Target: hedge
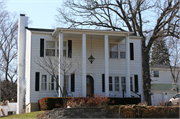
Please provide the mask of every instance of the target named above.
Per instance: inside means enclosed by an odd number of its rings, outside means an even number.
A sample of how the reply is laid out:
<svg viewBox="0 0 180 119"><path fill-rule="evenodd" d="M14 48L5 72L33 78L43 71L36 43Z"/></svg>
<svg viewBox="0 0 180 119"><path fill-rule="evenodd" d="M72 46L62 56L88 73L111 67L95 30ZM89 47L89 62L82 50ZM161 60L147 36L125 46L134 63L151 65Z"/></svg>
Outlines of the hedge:
<svg viewBox="0 0 180 119"><path fill-rule="evenodd" d="M39 105L39 109L42 111L43 110L51 110L58 107L63 107L63 98L61 97L45 97L43 98L38 101ZM71 99L68 97L66 97L66 99Z"/></svg>
<svg viewBox="0 0 180 119"><path fill-rule="evenodd" d="M51 110L55 108L63 107L63 98L65 97L45 97L43 98L38 101L39 105L39 109L42 110ZM139 104L137 103L141 102L140 98L110 98L110 102L109 105L118 105L122 104L120 105L133 104ZM66 97L67 100L72 98L70 97ZM110 103L113 101L115 103ZM77 98L79 98L78 96Z"/></svg>
<svg viewBox="0 0 180 119"><path fill-rule="evenodd" d="M177 106L142 106L134 105L130 106L124 105L120 107L120 114L122 118L179 118L179 107Z"/></svg>
<svg viewBox="0 0 180 119"><path fill-rule="evenodd" d="M139 98L110 98L110 102L112 102L114 100L115 103L109 105L122 105L133 104L137 104L141 102L141 99Z"/></svg>

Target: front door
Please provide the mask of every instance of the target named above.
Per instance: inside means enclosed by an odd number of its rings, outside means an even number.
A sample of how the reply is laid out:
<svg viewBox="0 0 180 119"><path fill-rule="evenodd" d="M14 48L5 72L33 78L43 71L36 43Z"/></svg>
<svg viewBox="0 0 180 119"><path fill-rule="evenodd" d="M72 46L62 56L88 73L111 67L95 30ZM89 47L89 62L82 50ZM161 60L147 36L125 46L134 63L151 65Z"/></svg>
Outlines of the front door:
<svg viewBox="0 0 180 119"><path fill-rule="evenodd" d="M93 96L94 94L94 81L92 77L93 76L87 75L86 77L87 87L86 85L87 89L87 93L86 91L87 96Z"/></svg>

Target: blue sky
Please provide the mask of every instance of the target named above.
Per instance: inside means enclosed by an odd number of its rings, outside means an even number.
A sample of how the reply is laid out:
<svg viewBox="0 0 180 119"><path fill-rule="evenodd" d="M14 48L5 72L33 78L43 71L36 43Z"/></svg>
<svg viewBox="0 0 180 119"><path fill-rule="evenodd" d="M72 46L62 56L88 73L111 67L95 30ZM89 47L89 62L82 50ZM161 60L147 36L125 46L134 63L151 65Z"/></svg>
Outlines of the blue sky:
<svg viewBox="0 0 180 119"><path fill-rule="evenodd" d="M56 17L54 16L58 14L57 9L59 7L60 7L63 1L64 0L7 0L6 3L6 10L7 10L12 13L16 12L15 13L18 15L17 19L18 17L19 19L19 14L24 14L29 17L29 19L30 23L28 27L39 28L55 28L53 27L57 26L57 22L55 20Z"/></svg>

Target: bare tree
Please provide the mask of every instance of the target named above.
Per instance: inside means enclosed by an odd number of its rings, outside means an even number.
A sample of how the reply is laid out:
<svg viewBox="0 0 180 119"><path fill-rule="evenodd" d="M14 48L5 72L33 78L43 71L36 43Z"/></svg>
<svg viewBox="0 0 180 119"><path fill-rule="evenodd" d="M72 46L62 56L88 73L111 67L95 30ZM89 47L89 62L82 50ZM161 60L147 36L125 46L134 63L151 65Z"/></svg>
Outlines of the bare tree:
<svg viewBox="0 0 180 119"><path fill-rule="evenodd" d="M69 25L70 28L74 27L77 28L85 26L86 27L104 29L109 29L115 31L130 31L135 33L133 34L142 37L141 44L142 42L142 52L143 82L143 86L144 100L151 104L151 98L147 91L151 88L150 84L151 80L150 78L149 61L150 57L149 52L153 43L156 39L171 36L179 38L179 32L175 30L179 27L179 16L178 14L179 8L179 0L158 0L154 1L148 0L86 0L82 1L70 0L66 0L62 6L57 9L59 13L57 16L57 20L65 24Z"/></svg>
<svg viewBox="0 0 180 119"><path fill-rule="evenodd" d="M15 65L17 61L17 30L18 26L16 17L11 14L7 11L5 9L5 2L6 1L2 0L0 2L0 40L0 71L2 75L1 77L2 79L3 84L1 85L9 85L13 84L13 90L16 90L16 85L17 77L16 79L17 70L17 66ZM13 91L12 93L12 87L8 86L2 86L1 89L2 97L3 95L6 96L2 99L4 99L17 98L13 96L17 93L17 91ZM15 94L13 94L14 92Z"/></svg>
<svg viewBox="0 0 180 119"><path fill-rule="evenodd" d="M168 63L171 72L172 78L174 83L177 83L179 81L180 77L180 40L176 38L170 37L168 40L168 47L171 61L169 63L169 65Z"/></svg>
<svg viewBox="0 0 180 119"><path fill-rule="evenodd" d="M61 57L59 60L59 57L46 56L42 58L39 58L36 60L36 64L46 71L50 76L51 74L52 79L56 82L58 90L59 89L60 89L61 95L61 96L65 96L66 98L66 91L64 93L64 90L66 90L66 81L67 76L70 76L72 74L78 73L78 69L80 68L81 63L79 58L73 57L74 58ZM59 75L59 64L60 66L60 74L63 75L64 82L64 86L62 88L59 84L59 80L57 76L58 73ZM60 98L60 95L59 96Z"/></svg>

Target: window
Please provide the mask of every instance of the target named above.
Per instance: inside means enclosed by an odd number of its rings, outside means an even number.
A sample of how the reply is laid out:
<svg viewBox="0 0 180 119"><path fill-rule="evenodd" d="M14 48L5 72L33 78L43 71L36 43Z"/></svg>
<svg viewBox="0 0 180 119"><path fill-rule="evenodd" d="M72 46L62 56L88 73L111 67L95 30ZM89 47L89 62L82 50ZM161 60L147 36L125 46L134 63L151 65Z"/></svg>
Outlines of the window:
<svg viewBox="0 0 180 119"><path fill-rule="evenodd" d="M66 51L67 47L66 46L66 41L63 41L63 57L66 57ZM57 55L59 58L59 41L57 41Z"/></svg>
<svg viewBox="0 0 180 119"><path fill-rule="evenodd" d="M109 91L113 91L112 88L112 77L109 77Z"/></svg>
<svg viewBox="0 0 180 119"><path fill-rule="evenodd" d="M52 76L50 76L49 81L49 90L54 90L54 81Z"/></svg>
<svg viewBox="0 0 180 119"><path fill-rule="evenodd" d="M122 90L123 92L123 89L126 93L126 78L125 77L121 77Z"/></svg>
<svg viewBox="0 0 180 119"><path fill-rule="evenodd" d="M115 77L115 91L119 91L119 77Z"/></svg>
<svg viewBox="0 0 180 119"><path fill-rule="evenodd" d="M66 87L66 91L69 92L69 76L65 75L65 80L64 84Z"/></svg>
<svg viewBox="0 0 180 119"><path fill-rule="evenodd" d="M126 49L125 44L120 44L120 57L121 59L125 59L126 55L125 50Z"/></svg>
<svg viewBox="0 0 180 119"><path fill-rule="evenodd" d="M66 43L67 42L63 41L63 57L66 57Z"/></svg>
<svg viewBox="0 0 180 119"><path fill-rule="evenodd" d="M159 77L159 71L154 71L154 77Z"/></svg>
<svg viewBox="0 0 180 119"><path fill-rule="evenodd" d="M47 76L46 75L42 75L41 86L41 90L47 90L47 84L46 86L47 82Z"/></svg>
<svg viewBox="0 0 180 119"><path fill-rule="evenodd" d="M118 44L110 44L110 58L118 58Z"/></svg>
<svg viewBox="0 0 180 119"><path fill-rule="evenodd" d="M133 91L133 81L131 76L130 79L130 90Z"/></svg>
<svg viewBox="0 0 180 119"><path fill-rule="evenodd" d="M46 56L55 56L55 41L46 41Z"/></svg>

